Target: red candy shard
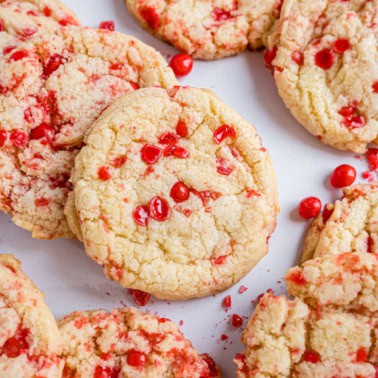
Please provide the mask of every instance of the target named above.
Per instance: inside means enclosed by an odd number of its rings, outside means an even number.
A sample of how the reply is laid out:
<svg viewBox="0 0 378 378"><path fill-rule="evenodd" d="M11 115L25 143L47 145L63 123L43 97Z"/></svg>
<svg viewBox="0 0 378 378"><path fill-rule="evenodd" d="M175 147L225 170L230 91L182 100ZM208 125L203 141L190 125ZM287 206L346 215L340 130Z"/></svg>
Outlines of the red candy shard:
<svg viewBox="0 0 378 378"><path fill-rule="evenodd" d="M320 213L322 205L321 201L317 198L315 197L307 197L300 202L298 210L301 217L305 219L310 219L315 217Z"/></svg>
<svg viewBox="0 0 378 378"><path fill-rule="evenodd" d="M159 143L165 145L172 145L176 144L178 140L177 136L170 132L165 132L165 133L161 135L159 139Z"/></svg>
<svg viewBox="0 0 378 378"><path fill-rule="evenodd" d="M115 25L114 21L110 20L111 21L103 21L99 24L99 28L105 30L111 31L115 31Z"/></svg>
<svg viewBox="0 0 378 378"><path fill-rule="evenodd" d="M243 320L239 315L235 314L233 314L231 320L232 325L236 328L240 328L243 324Z"/></svg>
<svg viewBox="0 0 378 378"><path fill-rule="evenodd" d="M306 351L303 355L303 361L308 362L315 364L319 362L320 362L320 356L317 352L311 351Z"/></svg>
<svg viewBox="0 0 378 378"><path fill-rule="evenodd" d="M29 336L30 331L26 329L21 329L23 330L18 330L16 334L5 342L0 351L0 355L5 354L9 358L16 358L23 353L27 353L29 348L29 344L27 340L28 334Z"/></svg>
<svg viewBox="0 0 378 378"><path fill-rule="evenodd" d="M30 140L38 140L44 138L51 140L53 139L55 132L53 128L50 125L46 124L42 124L31 130L30 135Z"/></svg>
<svg viewBox="0 0 378 378"><path fill-rule="evenodd" d="M171 213L171 210L169 204L167 200L159 196L155 196L150 202L149 207L149 213L151 217L152 218L160 222L162 222L166 220L170 217Z"/></svg>
<svg viewBox="0 0 378 378"><path fill-rule="evenodd" d="M177 182L172 188L170 194L171 198L177 203L180 203L185 201L188 200L188 199L190 195L190 191L188 187L182 182Z"/></svg>
<svg viewBox="0 0 378 378"><path fill-rule="evenodd" d="M234 128L230 126L226 125L224 125L220 127L214 132L214 139L215 143L219 144L227 138L227 137L234 138L236 137L236 132Z"/></svg>
<svg viewBox="0 0 378 378"><path fill-rule="evenodd" d="M242 294L248 290L249 289L245 286L244 285L240 286L238 293L239 291L239 294Z"/></svg>
<svg viewBox="0 0 378 378"><path fill-rule="evenodd" d="M156 12L154 8L150 7L145 7L139 10L140 15L147 23L150 28L155 29L159 27L159 16Z"/></svg>
<svg viewBox="0 0 378 378"><path fill-rule="evenodd" d="M143 160L144 161L148 164L154 164L159 160L162 155L162 151L160 148L150 144L145 144L147 145L144 145L141 151L141 156Z"/></svg>
<svg viewBox="0 0 378 378"><path fill-rule="evenodd" d="M315 54L315 64L319 67L325 70L329 69L333 66L335 58L334 52L330 49L324 49Z"/></svg>
<svg viewBox="0 0 378 378"><path fill-rule="evenodd" d="M18 61L22 59L23 59L29 55L28 51L24 50L18 50L11 55L9 59L9 62L14 61Z"/></svg>
<svg viewBox="0 0 378 378"><path fill-rule="evenodd" d="M224 158L220 158L216 160L217 173L228 176L234 171L235 167L229 162L225 159Z"/></svg>
<svg viewBox="0 0 378 378"><path fill-rule="evenodd" d="M49 76L58 69L63 62L63 57L59 54L53 54L46 63L43 68L43 74L46 79Z"/></svg>
<svg viewBox="0 0 378 378"><path fill-rule="evenodd" d="M337 53L341 54L350 49L351 46L349 40L345 38L343 38L336 40L334 43L334 51Z"/></svg>
<svg viewBox="0 0 378 378"><path fill-rule="evenodd" d="M130 294L131 294L136 305L143 307L147 305L150 299L151 295L145 292L138 290L134 289L130 289L132 290L129 290Z"/></svg>
<svg viewBox="0 0 378 378"><path fill-rule="evenodd" d="M10 135L10 140L13 145L17 147L22 149L25 147L28 142L28 137L26 133L22 131L12 131Z"/></svg>
<svg viewBox="0 0 378 378"><path fill-rule="evenodd" d="M303 65L304 61L304 56L302 52L300 51L294 51L291 56L292 60L297 64L300 66Z"/></svg>
<svg viewBox="0 0 378 378"><path fill-rule="evenodd" d="M146 226L148 225L149 215L149 210L147 206L141 205L137 207L136 207L132 215L134 220L138 225L142 226Z"/></svg>
<svg viewBox="0 0 378 378"><path fill-rule="evenodd" d="M193 67L193 59L190 55L183 53L174 56L171 60L169 64L176 76L185 76L189 74L192 71Z"/></svg>
<svg viewBox="0 0 378 378"><path fill-rule="evenodd" d="M230 295L226 296L223 300L223 307L228 308L230 308L232 305L232 300Z"/></svg>
<svg viewBox="0 0 378 378"><path fill-rule="evenodd" d="M366 156L371 170L378 171L378 149L376 148L371 148L367 150Z"/></svg>
<svg viewBox="0 0 378 378"><path fill-rule="evenodd" d="M185 122L181 121L179 121L176 126L176 132L180 137L185 138L188 136L188 128Z"/></svg>
<svg viewBox="0 0 378 378"><path fill-rule="evenodd" d="M129 350L127 357L127 362L130 366L137 367L144 367L147 362L147 356L145 353L134 350L130 351Z"/></svg>

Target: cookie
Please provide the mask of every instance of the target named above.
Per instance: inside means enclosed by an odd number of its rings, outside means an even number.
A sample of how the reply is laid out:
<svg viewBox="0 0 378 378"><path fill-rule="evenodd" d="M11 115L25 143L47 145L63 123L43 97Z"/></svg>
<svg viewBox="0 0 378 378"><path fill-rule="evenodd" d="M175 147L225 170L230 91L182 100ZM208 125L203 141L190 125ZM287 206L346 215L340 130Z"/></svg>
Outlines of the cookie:
<svg viewBox="0 0 378 378"><path fill-rule="evenodd" d="M209 295L226 289L245 276L268 251L268 240L275 227L278 210L276 179L270 158L253 126L208 91L187 87L177 87L172 90L153 88L140 90L125 96L114 103L95 123L83 149L77 157L72 177L75 199L67 211L75 208L79 219L75 221L73 229L81 228L87 254L104 267L105 275L125 287L142 290L163 299L184 299Z"/></svg>
<svg viewBox="0 0 378 378"><path fill-rule="evenodd" d="M338 309L342 309L368 315L378 316L378 260L376 255L364 252L360 253L355 252L335 255L327 255L305 262L302 267L296 267L289 270L285 277L288 292L290 295L300 299L314 308L321 306L326 306Z"/></svg>
<svg viewBox="0 0 378 378"><path fill-rule="evenodd" d="M65 27L58 31L40 37L32 43L25 43L16 49L8 48L0 58L0 167L2 179L0 183L0 209L10 214L17 225L32 232L33 237L43 239L62 237L73 237L64 215L64 205L71 186L68 181L75 157L81 147L84 134L105 108L116 98L140 87L151 86L171 87L177 84L176 78L159 53L133 37L114 32L89 28Z"/></svg>
<svg viewBox="0 0 378 378"><path fill-rule="evenodd" d="M299 299L290 300L283 296L276 297L271 294L266 294L260 301L243 334L243 342L246 346L246 350L242 354L238 354L235 359L237 367L237 377L274 377L329 378L333 377L348 378L358 377L375 378L378 370L378 351L374 341L378 330L378 318L365 316L355 313L338 311L325 308L312 309Z"/></svg>
<svg viewBox="0 0 378 378"><path fill-rule="evenodd" d="M140 24L152 34L196 58L207 60L217 59L237 54L249 47L255 49L262 47L263 38L279 15L282 0L268 0L264 1L252 0L196 0L192 1L180 0L169 1L165 0L126 0L127 5L130 12Z"/></svg>
<svg viewBox="0 0 378 378"><path fill-rule="evenodd" d="M378 253L378 230L377 226L378 216L378 184L359 184L343 189L343 198L335 202L335 204L328 204L322 214L316 217L311 224L305 240L302 252L302 262L306 261L314 257L319 257L330 254L340 254L348 252L363 252Z"/></svg>
<svg viewBox="0 0 378 378"><path fill-rule="evenodd" d="M366 152L368 143L378 143L378 67L375 63L378 58L377 45L378 25L375 21L378 10L376 1L360 0L348 1L314 0L284 0L280 19L268 39L268 49L265 55L266 65L272 69L279 93L288 108L300 124L324 143L339 149L362 153Z"/></svg>
<svg viewBox="0 0 378 378"><path fill-rule="evenodd" d="M61 339L57 325L53 316L45 303L44 296L22 271L20 262L11 255L0 255L0 376L10 378L44 377L49 378L61 378L64 362L60 357L61 349Z"/></svg>
<svg viewBox="0 0 378 378"><path fill-rule="evenodd" d="M155 377L183 377L200 378L221 377L220 373L212 359L207 355L200 356L174 323L168 319L160 318L132 308L118 308L109 313L103 310L75 312L62 319L59 324L63 342L63 355L66 361L62 378L97 377Z"/></svg>

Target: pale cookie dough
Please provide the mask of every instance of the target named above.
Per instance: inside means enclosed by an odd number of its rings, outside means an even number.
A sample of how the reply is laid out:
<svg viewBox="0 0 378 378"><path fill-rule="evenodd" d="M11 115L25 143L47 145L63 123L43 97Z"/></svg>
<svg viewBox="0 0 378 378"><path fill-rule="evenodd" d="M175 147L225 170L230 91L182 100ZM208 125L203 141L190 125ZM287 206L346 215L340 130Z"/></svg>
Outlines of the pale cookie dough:
<svg viewBox="0 0 378 378"><path fill-rule="evenodd" d="M174 74L158 52L133 37L114 32L89 28L65 27L60 30L23 45L0 56L0 209L11 214L16 224L32 232L34 238L48 239L60 237L73 237L64 215L64 205L71 186L68 181L75 157L81 147L84 134L104 109L118 97L140 87L153 86L171 87L177 84Z"/></svg>
<svg viewBox="0 0 378 378"><path fill-rule="evenodd" d="M376 63L378 59L377 41L378 35L378 0L353 0L347 1L335 0L285 0L282 7L281 17L272 34L268 39L268 50L265 55L266 65L272 69L279 92L286 105L294 116L306 129L325 143L342 150L348 150L360 153L366 152L368 143L378 143L378 67Z"/></svg>
<svg viewBox="0 0 378 378"><path fill-rule="evenodd" d="M289 270L285 277L288 293L293 296L302 300L314 308L318 306L326 306L338 309L343 309L368 315L378 316L378 262L377 255L363 252L359 254L358 252L335 255L327 255L308 261L301 267L296 267Z"/></svg>
<svg viewBox="0 0 378 378"><path fill-rule="evenodd" d="M343 198L335 202L335 204L328 204L322 214L316 217L312 222L305 240L302 253L302 262L306 261L314 257L318 257L330 254L339 254L349 252L366 252L378 254L378 184L360 184L349 187L343 189Z"/></svg>
<svg viewBox="0 0 378 378"><path fill-rule="evenodd" d="M177 377L200 378L221 377L220 373L212 359L207 355L199 355L175 324L168 319L160 318L132 308L118 308L109 313L103 310L76 312L65 317L59 323L60 330L63 342L63 356L66 360L63 374L63 378L89 378L94 377L131 378L150 378Z"/></svg>
<svg viewBox="0 0 378 378"><path fill-rule="evenodd" d="M209 295L228 288L247 274L267 252L269 237L275 228L278 209L276 179L270 158L253 126L208 91L186 87L169 90L154 88L144 89L125 96L114 103L95 124L85 146L77 157L72 178L76 200L67 208L67 212L77 211L79 219L74 222L73 229L81 228L87 254L104 267L105 274L123 286L144 291L164 299L184 299Z"/></svg>
<svg viewBox="0 0 378 378"><path fill-rule="evenodd" d="M60 357L61 349L61 339L57 325L53 316L45 303L44 296L22 271L20 262L11 255L0 255L0 377L9 378L61 378L64 362Z"/></svg>
<svg viewBox="0 0 378 378"><path fill-rule="evenodd" d="M305 303L298 299L292 301L283 296L277 297L267 293L260 301L243 334L242 342L246 345L246 350L235 358L238 378L254 377L259 378L267 377L292 378L375 378L378 370L378 356L375 343L378 327L377 318L364 316L354 313L344 312L323 308L311 310Z"/></svg>
<svg viewBox="0 0 378 378"><path fill-rule="evenodd" d="M255 0L175 0L171 1L165 0L125 0L130 12L142 26L155 36L171 44L180 50L200 59L211 60L225 57L239 53L249 47L254 49L262 47L262 40L269 31L275 20L279 17L282 0L267 0L263 1Z"/></svg>

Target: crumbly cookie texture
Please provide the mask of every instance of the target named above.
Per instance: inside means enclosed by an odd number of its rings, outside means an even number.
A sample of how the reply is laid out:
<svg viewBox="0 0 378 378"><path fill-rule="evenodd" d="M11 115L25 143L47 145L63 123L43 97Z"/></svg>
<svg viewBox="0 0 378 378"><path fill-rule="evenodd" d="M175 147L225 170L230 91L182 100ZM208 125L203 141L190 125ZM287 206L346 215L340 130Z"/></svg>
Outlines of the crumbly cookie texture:
<svg viewBox="0 0 378 378"><path fill-rule="evenodd" d="M119 308L109 313L103 310L76 312L62 319L59 323L60 330L63 341L63 356L66 360L63 374L63 378L80 377L131 377L135 378L180 377L202 378L221 377L221 374L212 360L208 355L199 355L175 324L168 319L160 318L132 308Z"/></svg>
<svg viewBox="0 0 378 378"><path fill-rule="evenodd" d="M285 277L288 293L293 296L302 300L314 308L318 306L327 306L338 309L344 309L355 312L376 316L378 315L378 260L376 255L363 252L361 253L350 253L335 255L328 255L308 261L301 267L296 267L289 270Z"/></svg>
<svg viewBox="0 0 378 378"><path fill-rule="evenodd" d="M290 300L283 296L277 297L267 293L260 301L243 334L243 342L246 346L246 351L236 356L237 374L238 378L255 377L288 377L329 378L333 377L348 378L375 378L378 369L377 365L378 361L375 340L378 328L377 318L364 316L357 313L344 312L328 309L310 309L305 303L298 299Z"/></svg>
<svg viewBox="0 0 378 378"><path fill-rule="evenodd" d="M5 31L15 37L20 41L24 41L29 40L46 33L54 32L62 27L66 26L79 25L80 23L75 14L58 0L6 0L1 1L0 12L0 33Z"/></svg>
<svg viewBox="0 0 378 378"><path fill-rule="evenodd" d="M279 17L282 0L268 0L264 1L252 0L196 0L192 1L182 0L169 1L165 0L125 0L130 12L142 26L154 35L196 58L210 60L221 58L236 54L244 50L249 46L254 49L261 47L264 35L268 33L275 20Z"/></svg>
<svg viewBox="0 0 378 378"><path fill-rule="evenodd" d="M61 338L54 318L45 303L44 296L22 271L20 262L11 255L0 255L0 376L10 378L28 378L32 377L55 378L61 378L64 362L59 356L61 352Z"/></svg>
<svg viewBox="0 0 378 378"><path fill-rule="evenodd" d="M327 205L323 213L316 217L311 224L303 246L302 257L302 263L314 257L319 257L331 254L340 254L348 252L366 252L378 254L378 230L377 226L378 216L378 184L357 184L343 189L343 198L332 204Z"/></svg>
<svg viewBox="0 0 378 378"><path fill-rule="evenodd" d="M378 60L377 44L378 26L377 19L378 5L376 0L371 1L367 0L338 1L322 0L317 1L309 0L298 1L294 0L285 0L282 7L281 16L268 40L268 50L265 57L267 66L271 67L280 94L289 110L304 127L323 142L339 149L365 153L368 144L378 142L378 66L374 63Z"/></svg>
<svg viewBox="0 0 378 378"><path fill-rule="evenodd" d="M0 58L0 168L3 176L0 185L0 209L11 214L16 224L32 232L34 238L49 239L60 237L73 237L64 214L64 205L71 186L68 181L75 157L81 147L84 134L106 107L116 98L140 87L151 86L171 87L178 84L173 73L159 53L133 37L109 31L77 27L66 27L58 31L22 45L15 49L8 48Z"/></svg>
<svg viewBox="0 0 378 378"><path fill-rule="evenodd" d="M267 253L269 236L274 230L278 208L276 181L271 160L253 126L208 91L186 87L177 87L172 90L149 88L134 92L118 100L98 119L86 141L86 145L76 159L72 179L75 189L75 206L69 206L67 212L76 207L78 217L73 228L81 227L87 254L104 267L106 275L123 286L148 292L160 298L179 299L205 296L226 289L239 280Z"/></svg>

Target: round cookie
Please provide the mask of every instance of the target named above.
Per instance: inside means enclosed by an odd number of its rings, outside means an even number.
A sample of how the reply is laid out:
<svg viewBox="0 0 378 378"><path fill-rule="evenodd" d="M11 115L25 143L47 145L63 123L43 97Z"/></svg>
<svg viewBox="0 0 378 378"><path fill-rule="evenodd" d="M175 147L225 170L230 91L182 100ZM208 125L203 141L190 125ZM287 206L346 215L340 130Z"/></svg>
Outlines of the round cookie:
<svg viewBox="0 0 378 378"><path fill-rule="evenodd" d="M152 34L196 58L207 60L211 60L234 55L249 47L254 49L262 47L262 40L269 31L272 25L279 15L282 0L268 0L264 1L252 0L196 0L192 1L182 0L169 1L165 0L125 0L130 12L142 26Z"/></svg>
<svg viewBox="0 0 378 378"><path fill-rule="evenodd" d="M0 185L0 209L11 214L16 224L32 232L34 238L48 239L60 237L73 237L64 215L64 205L71 186L68 181L75 157L81 147L84 134L105 108L116 98L140 87L151 86L171 87L177 84L176 78L159 53L133 37L114 32L88 28L66 27L54 33L41 36L32 43L26 43L0 56L0 168L3 176Z"/></svg>
<svg viewBox="0 0 378 378"><path fill-rule="evenodd" d="M343 189L343 197L334 204L328 204L323 212L313 220L308 231L304 244L301 257L302 263L314 257L324 256L330 254L340 254L348 252L363 252L378 253L378 230L377 226L378 218L378 184L359 184Z"/></svg>
<svg viewBox="0 0 378 378"><path fill-rule="evenodd" d="M378 143L378 67L375 63L378 59L377 43L378 27L376 21L378 9L376 1L363 0L343 1L321 0L317 1L309 0L298 1L292 0L284 0L280 19L268 39L268 49L265 55L266 65L272 69L280 95L288 108L300 124L323 142L339 149L362 153L366 152L368 143Z"/></svg>
<svg viewBox="0 0 378 378"><path fill-rule="evenodd" d="M75 196L75 206L70 206L67 211L76 208L79 219L75 221L74 229L81 227L87 254L104 267L105 274L123 286L144 291L165 299L184 299L209 295L228 288L247 274L267 252L269 236L274 230L278 208L276 180L271 160L253 126L208 91L186 87L177 87L172 90L149 88L132 93L116 101L98 120L76 160L72 178Z"/></svg>
<svg viewBox="0 0 378 378"><path fill-rule="evenodd" d="M0 255L0 376L12 378L31 377L61 378L64 362L60 357L61 349L61 341L59 331L53 316L45 303L44 296L22 271L20 262L10 255Z"/></svg>
<svg viewBox="0 0 378 378"><path fill-rule="evenodd" d="M160 318L132 308L118 308L109 313L103 310L76 312L65 317L59 323L60 330L63 342L63 351L62 355L66 360L62 378L115 377L151 378L160 377L184 377L199 378L222 377L220 372L211 358L207 355L200 356L174 323L168 319Z"/></svg>
<svg viewBox="0 0 378 378"><path fill-rule="evenodd" d="M378 329L378 318L363 316L356 313L338 311L325 308L312 309L299 299L289 300L283 296L277 297L267 293L260 301L243 334L243 342L246 346L246 350L235 358L238 378L255 377L329 378L333 377L344 378L376 378L378 357L375 339Z"/></svg>

